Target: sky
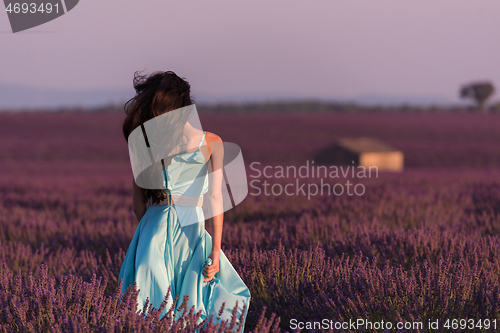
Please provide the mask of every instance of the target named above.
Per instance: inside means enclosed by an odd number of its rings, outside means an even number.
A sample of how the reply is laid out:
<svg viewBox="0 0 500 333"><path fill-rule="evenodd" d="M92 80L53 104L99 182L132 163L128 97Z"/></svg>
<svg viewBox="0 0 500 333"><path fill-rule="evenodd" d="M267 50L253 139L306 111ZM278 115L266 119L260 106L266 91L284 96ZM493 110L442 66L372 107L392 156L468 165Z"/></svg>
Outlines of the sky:
<svg viewBox="0 0 500 333"><path fill-rule="evenodd" d="M490 80L500 89L500 1L496 0L261 0L244 1L228 0L195 1L148 0L82 0L69 12L54 20L22 32L12 33L7 14L2 8L0 15L0 107L55 107L63 104L83 106L102 103L113 103L133 97L132 79L135 70L147 74L157 71L172 70L189 82L196 102L259 101L267 99L310 99L384 102L459 103L458 90L462 84L480 80ZM500 91L491 100L500 100Z"/></svg>

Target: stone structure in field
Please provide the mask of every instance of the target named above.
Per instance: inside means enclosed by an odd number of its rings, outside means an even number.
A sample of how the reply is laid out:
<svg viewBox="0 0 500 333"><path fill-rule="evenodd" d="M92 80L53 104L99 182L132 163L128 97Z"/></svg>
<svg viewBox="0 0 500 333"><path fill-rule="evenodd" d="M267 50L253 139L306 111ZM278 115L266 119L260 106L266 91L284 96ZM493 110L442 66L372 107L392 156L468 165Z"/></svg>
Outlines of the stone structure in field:
<svg viewBox="0 0 500 333"><path fill-rule="evenodd" d="M404 162L404 156L402 152L386 144L375 138L365 137L357 137L355 138L341 138L333 145L318 152L315 156L314 161L319 164L344 165L352 165L363 166L368 169L371 166L375 166L380 170L394 171L399 172L403 170Z"/></svg>

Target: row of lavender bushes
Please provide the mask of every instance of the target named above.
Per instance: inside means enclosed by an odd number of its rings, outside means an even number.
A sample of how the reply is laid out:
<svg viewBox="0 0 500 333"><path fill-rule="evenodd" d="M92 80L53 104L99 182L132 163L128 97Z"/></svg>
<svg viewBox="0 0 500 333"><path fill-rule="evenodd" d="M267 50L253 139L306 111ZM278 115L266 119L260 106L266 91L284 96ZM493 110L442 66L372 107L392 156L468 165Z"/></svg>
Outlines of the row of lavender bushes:
<svg viewBox="0 0 500 333"><path fill-rule="evenodd" d="M223 242L223 250L250 289L252 298L245 327L246 332L290 331L290 320L308 321L326 318L340 321L358 318L391 322L449 318L499 318L499 284L500 171L464 170L407 171L401 174L382 174L376 179L356 180L365 184L366 190L364 196L317 196L309 199L299 196L249 196L242 204L226 214ZM137 222L131 210L130 171L117 172L90 180L88 175L107 170L104 164L57 166L61 171L51 177L42 162L35 170L29 165L19 165L0 179L0 260L4 263L0 271L1 327L4 331L33 332L49 331L158 332L172 324L167 317L163 322L151 317L144 318L133 313L134 293L130 292L123 303L117 302L119 270ZM293 180L267 179L271 182L284 184Z"/></svg>
<svg viewBox="0 0 500 333"><path fill-rule="evenodd" d="M377 257L369 258L361 254L336 259L328 258L323 250L318 247L305 251L300 250L288 251L281 245L275 250L267 251L257 250L232 253L229 257L251 289L253 300L252 307L272 311L271 319L265 319L265 313L250 312L246 328L252 327L254 332L278 331L278 324L282 321L285 330L293 318L303 321L330 319L341 321L357 318L368 318L372 321L424 321L440 318L498 318L500 307L498 278L499 270L498 261L491 263L484 252L498 253L498 242L490 240L473 245L470 250L456 255L450 254L436 263L426 259L422 264L416 263L407 271L404 266L378 262ZM168 315L159 321L158 312L151 312L144 318L132 312L137 294L130 287L119 303L119 285L111 296L107 296L105 290L109 282L96 274L89 280L76 273L59 275L55 278L50 276L46 265L42 263L38 276L12 272L4 263L0 276L3 323L0 327L5 332L81 332L89 330L101 332L162 332L169 328L176 330L183 328L180 322L185 321L187 331L192 331L197 318L192 310L183 312L172 327L172 318ZM227 326L228 332L241 322L235 320ZM207 326L202 332L213 332L215 327ZM95 267L96 272L103 271L99 267ZM280 318L275 318L274 313L278 313Z"/></svg>
<svg viewBox="0 0 500 333"><path fill-rule="evenodd" d="M135 312L138 293L136 285L129 286L123 295L121 291L122 281L117 285L112 295L107 295L105 291L109 281L93 274L89 282L79 276L71 274L50 277L46 263L41 265L38 276L21 272L13 273L4 262L0 275L0 299L2 303L2 320L0 324L0 331L5 332L162 332L228 332L241 331L243 322L241 317L237 316L234 308L231 321L215 322L213 317L208 320L200 321L200 313L195 311L194 307L187 309L187 295L175 314L172 306L162 318L160 314L166 305L166 299L157 310L147 300L141 310ZM264 317L265 307L253 332L277 332L280 319L273 313L269 320ZM174 303L176 303L179 296L175 296ZM169 297L170 289L165 298Z"/></svg>

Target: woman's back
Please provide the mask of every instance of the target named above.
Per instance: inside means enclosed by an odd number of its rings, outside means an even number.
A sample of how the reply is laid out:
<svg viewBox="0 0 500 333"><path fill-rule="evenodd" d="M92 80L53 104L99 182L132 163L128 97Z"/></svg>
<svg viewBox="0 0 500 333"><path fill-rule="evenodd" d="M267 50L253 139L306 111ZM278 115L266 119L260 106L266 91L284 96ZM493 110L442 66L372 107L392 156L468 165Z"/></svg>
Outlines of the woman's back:
<svg viewBox="0 0 500 333"><path fill-rule="evenodd" d="M198 196L203 196L208 190L208 164L202 151L202 147L207 133L204 131L197 149L195 151L183 153L172 158L170 163L164 170L164 176L166 179L166 189L173 195ZM206 144L203 148L207 147Z"/></svg>

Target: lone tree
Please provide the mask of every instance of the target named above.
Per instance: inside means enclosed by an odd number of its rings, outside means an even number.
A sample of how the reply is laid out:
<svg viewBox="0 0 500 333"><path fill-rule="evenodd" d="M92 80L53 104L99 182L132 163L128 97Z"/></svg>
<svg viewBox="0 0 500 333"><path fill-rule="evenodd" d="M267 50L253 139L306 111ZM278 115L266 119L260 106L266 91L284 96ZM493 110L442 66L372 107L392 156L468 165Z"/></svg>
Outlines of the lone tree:
<svg viewBox="0 0 500 333"><path fill-rule="evenodd" d="M480 112L487 112L486 103L487 99L492 95L495 89L492 83L488 81L478 82L471 83L467 85L462 86L460 90L460 98L469 98L475 101Z"/></svg>

